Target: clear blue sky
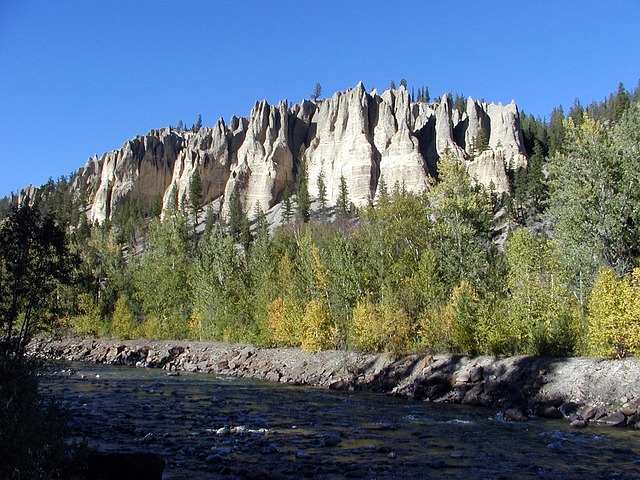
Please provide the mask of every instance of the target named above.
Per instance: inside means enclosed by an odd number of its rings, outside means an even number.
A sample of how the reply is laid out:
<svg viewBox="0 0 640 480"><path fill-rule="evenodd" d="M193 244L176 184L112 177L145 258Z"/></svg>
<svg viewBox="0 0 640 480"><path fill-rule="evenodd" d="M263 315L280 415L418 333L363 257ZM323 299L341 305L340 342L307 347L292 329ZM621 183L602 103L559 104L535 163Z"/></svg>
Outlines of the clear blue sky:
<svg viewBox="0 0 640 480"><path fill-rule="evenodd" d="M558 104L568 108L576 96L585 104L605 98L622 81L631 91L640 79L640 0L513 1L441 0L407 2L371 1L244 1L94 0L88 1L0 0L0 197L31 183L38 185L80 168L89 156L115 149L136 135L183 120L189 127L201 113L205 125L212 125L219 117L246 116L256 100L297 102L310 95L316 81L321 83L324 97L363 81L367 89L386 89L391 80L407 79L409 86L428 86L432 98L448 91L502 103L515 99L522 110L544 117Z"/></svg>

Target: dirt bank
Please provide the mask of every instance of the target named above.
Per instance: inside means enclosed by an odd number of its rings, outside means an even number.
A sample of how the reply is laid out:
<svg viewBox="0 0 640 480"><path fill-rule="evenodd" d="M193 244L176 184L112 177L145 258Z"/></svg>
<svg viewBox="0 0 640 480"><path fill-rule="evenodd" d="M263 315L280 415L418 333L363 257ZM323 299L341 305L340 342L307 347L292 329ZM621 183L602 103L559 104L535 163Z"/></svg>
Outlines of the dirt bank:
<svg viewBox="0 0 640 480"><path fill-rule="evenodd" d="M511 357L431 355L410 355L396 356L339 351L327 351L309 355L298 349L259 349L249 345L199 342L62 338L52 339L40 337L30 343L30 351L55 359L165 369L169 371L189 371L268 380L291 384L323 386L335 389L368 390L422 401L459 403L501 408L509 418L523 420L532 415L550 418L568 418L576 427L583 427L593 420L603 424L640 428L640 359L613 360L597 358L539 358L524 356Z"/></svg>

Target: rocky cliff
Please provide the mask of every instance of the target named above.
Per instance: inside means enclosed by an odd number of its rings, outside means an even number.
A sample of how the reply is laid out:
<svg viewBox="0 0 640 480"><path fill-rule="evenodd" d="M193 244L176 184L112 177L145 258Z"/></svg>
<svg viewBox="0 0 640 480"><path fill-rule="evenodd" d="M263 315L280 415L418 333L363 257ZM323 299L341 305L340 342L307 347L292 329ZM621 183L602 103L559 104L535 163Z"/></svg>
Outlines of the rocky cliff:
<svg viewBox="0 0 640 480"><path fill-rule="evenodd" d="M470 173L480 182L502 193L509 190L508 171L527 164L515 103L503 106L468 99L465 113L453 109L451 99L446 95L436 103L414 103L404 87L388 90L379 95L376 91L368 92L361 82L356 87L316 102L304 101L293 106L284 101L273 107L265 101L256 103L247 118L231 118L229 126L221 119L211 128L202 128L199 132L177 131L170 128L155 130L126 142L120 149L90 159L74 178L72 188L86 199L87 214L92 222L103 222L130 198L138 200L145 211L161 199L164 210L188 198L192 175L198 170L202 183L201 206L216 202L224 214L228 210L225 201L236 188L250 217L258 205L266 211L277 205L285 188L294 186L299 163L304 157L309 175L309 190L312 197L318 196L317 179L322 172L327 188L328 205L335 205L342 176L346 181L350 198L355 205L363 205L375 198L381 178L390 189L397 184L411 191L419 191L428 187L428 178L437 176L437 162L446 152L465 162ZM34 193L25 189L21 195Z"/></svg>

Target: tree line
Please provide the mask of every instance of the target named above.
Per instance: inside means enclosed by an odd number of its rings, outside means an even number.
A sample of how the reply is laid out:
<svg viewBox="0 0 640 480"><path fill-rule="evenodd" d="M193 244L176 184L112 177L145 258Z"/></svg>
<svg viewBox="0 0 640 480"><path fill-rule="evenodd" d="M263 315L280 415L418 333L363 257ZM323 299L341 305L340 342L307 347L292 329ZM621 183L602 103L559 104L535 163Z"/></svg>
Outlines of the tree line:
<svg viewBox="0 0 640 480"><path fill-rule="evenodd" d="M623 357L640 353L639 182L640 113L636 93L630 94L623 87L601 104L564 116L554 111L549 122L521 113L520 121L530 166L513 173L511 195L500 196L472 181L463 164L446 155L439 162L438 182L422 193L408 192L401 185L387 186L381 177L376 202L358 210L349 202L345 181L338 206L327 208L323 174L309 180L303 155L298 158L297 183L282 196L283 225L271 229L259 207L250 222L236 191L230 199L230 213L226 221L209 209L202 215L196 176L192 183L193 198L183 199L160 220L158 211L144 218L134 202L108 222L92 226L68 214L65 226L71 254L77 259L72 282L56 286L56 312L69 330L84 335L111 335L121 338L152 337L251 342L263 346L298 346L309 351L336 348L397 352L416 351L467 353L558 355L592 354ZM40 208L52 213L70 203L50 194L40 199ZM309 198L308 181L316 181L320 198ZM12 317L24 322L24 313Z"/></svg>

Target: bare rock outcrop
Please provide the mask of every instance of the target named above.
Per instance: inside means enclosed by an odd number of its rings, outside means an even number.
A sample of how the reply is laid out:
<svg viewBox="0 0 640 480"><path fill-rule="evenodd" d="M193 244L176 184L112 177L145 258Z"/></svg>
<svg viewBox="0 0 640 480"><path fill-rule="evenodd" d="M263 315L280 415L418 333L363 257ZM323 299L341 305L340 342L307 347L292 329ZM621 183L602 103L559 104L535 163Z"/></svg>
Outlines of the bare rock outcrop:
<svg viewBox="0 0 640 480"><path fill-rule="evenodd" d="M356 87L345 92L337 92L331 98L321 102L312 120L314 126L315 134L305 152L309 177L309 191L312 196L318 196L316 181L321 172L324 174L329 205L335 204L338 197L341 177L345 178L351 201L358 205L366 204L375 190L376 167L371 131L370 114L371 98L366 92L361 82Z"/></svg>
<svg viewBox="0 0 640 480"><path fill-rule="evenodd" d="M290 105L286 100L272 106L265 101L257 102L247 118L232 117L228 125L221 119L212 128L202 128L198 131L155 130L126 142L120 149L90 158L74 177L70 187L76 197L84 199L86 214L91 222L109 220L128 200L136 200L145 213L160 200L164 209L179 207L191 200L190 186L195 171L199 173L202 186L201 207L211 204L222 205L222 215L228 213L228 201L233 191L238 191L246 213L251 217L257 206L275 213L285 187L294 190L300 162L304 159L307 165L309 191L313 200L318 198L318 178L322 173L327 190L327 202L330 207L337 202L342 177L346 183L350 201L359 206L374 202L381 178L389 188L399 185L409 191L423 191L437 174L438 159L446 154L465 162L470 173L476 180L500 193L510 191L508 172L527 165L515 102L505 106L467 99L466 112L455 110L448 94L436 103L412 102L405 87L388 90L379 95L375 90L368 93L360 82L356 87L336 93L327 99ZM35 198L45 191L32 188L23 189L17 199Z"/></svg>

